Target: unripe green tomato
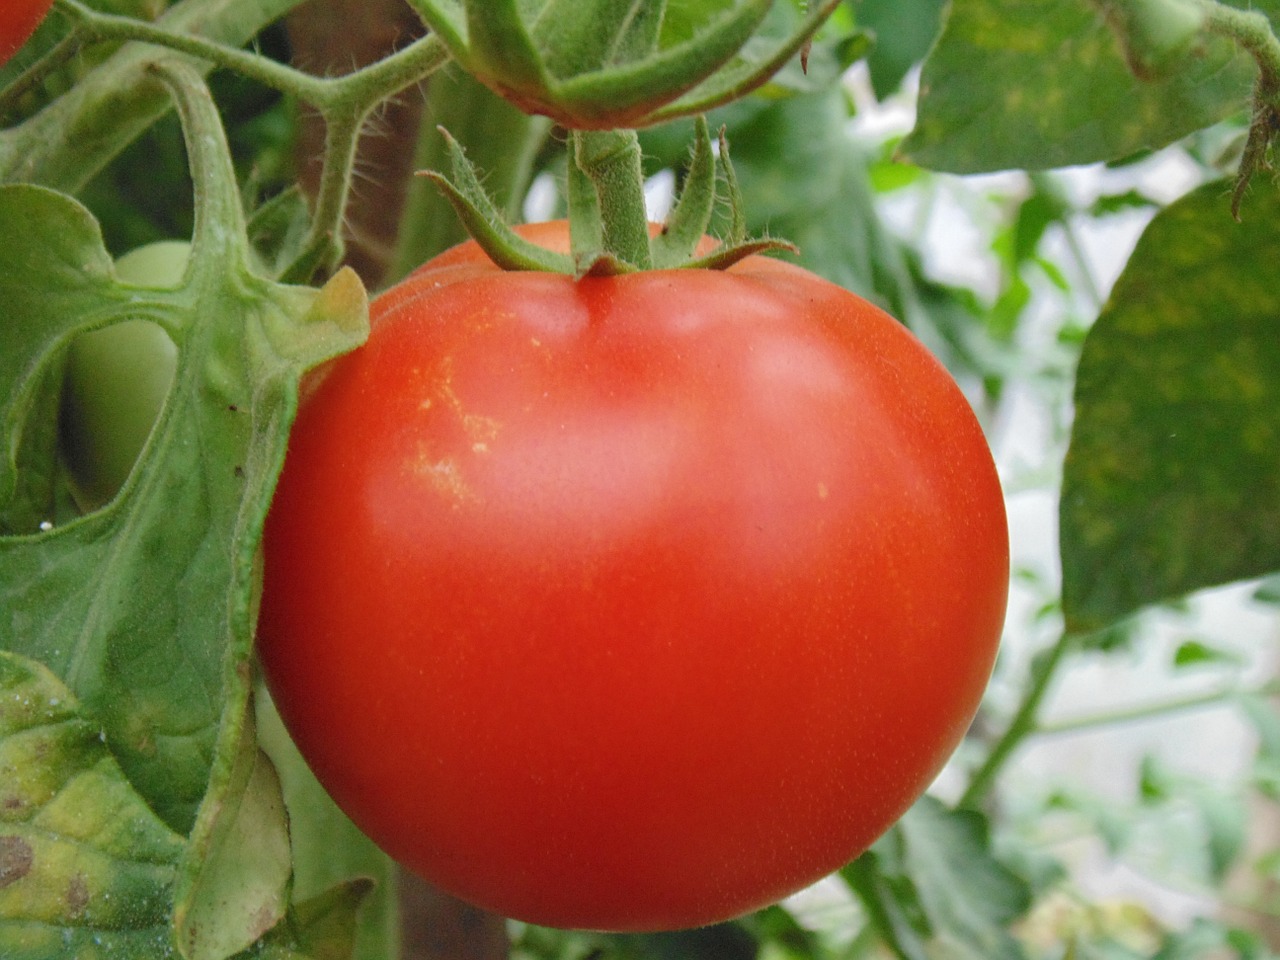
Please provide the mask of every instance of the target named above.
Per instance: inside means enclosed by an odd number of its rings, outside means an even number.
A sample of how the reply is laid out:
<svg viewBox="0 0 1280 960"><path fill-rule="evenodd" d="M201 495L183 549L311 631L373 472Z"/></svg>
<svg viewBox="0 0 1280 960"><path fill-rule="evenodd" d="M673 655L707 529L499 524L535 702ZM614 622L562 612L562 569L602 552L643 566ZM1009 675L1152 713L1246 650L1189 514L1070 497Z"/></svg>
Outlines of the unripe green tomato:
<svg viewBox="0 0 1280 960"><path fill-rule="evenodd" d="M70 346L62 402L62 447L76 503L87 513L108 503L125 483L154 426L171 387L177 362L177 347L158 324L145 319L130 319L77 336ZM175 287L183 278L190 247L185 241L161 241L131 251L116 262L117 278L127 283L156 288Z"/></svg>

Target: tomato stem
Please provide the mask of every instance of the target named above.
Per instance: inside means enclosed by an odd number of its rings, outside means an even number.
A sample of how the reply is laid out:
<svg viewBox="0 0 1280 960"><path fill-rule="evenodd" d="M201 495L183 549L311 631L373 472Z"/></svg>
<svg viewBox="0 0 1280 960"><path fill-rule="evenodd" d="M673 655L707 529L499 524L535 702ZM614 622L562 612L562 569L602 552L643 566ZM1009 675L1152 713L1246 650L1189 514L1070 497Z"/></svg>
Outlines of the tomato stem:
<svg viewBox="0 0 1280 960"><path fill-rule="evenodd" d="M571 200L590 196L581 189L571 195L570 220L571 230L588 230L593 242L597 235L596 228L584 222L585 218L598 216L600 249L596 251L581 249L575 240L575 257L580 253L589 259L579 262L580 272L590 272L594 258L601 254L636 269L652 269L653 263L650 247L639 141L634 130L613 130L609 131L574 131L570 162L589 180L594 189L594 202L587 211L574 211Z"/></svg>
<svg viewBox="0 0 1280 960"><path fill-rule="evenodd" d="M311 105L321 113L326 124L324 160L310 233L291 265L282 274L287 281L307 282L318 272L334 266L340 257L342 245L341 226L349 194L358 140L371 111L385 99L430 75L448 60L447 48L436 35L425 36L370 66L338 77L317 77L259 55L168 28L163 24L95 11L77 0L57 0L58 7L79 22L76 33L82 41L131 41L147 43L182 52L236 72Z"/></svg>
<svg viewBox="0 0 1280 960"><path fill-rule="evenodd" d="M1259 71L1252 99L1252 116L1248 136L1238 170L1231 201L1232 216L1238 221L1244 196L1253 175L1259 167L1265 167L1270 146L1280 132L1280 44L1267 17L1256 11L1237 9L1215 0L1200 0L1206 32L1229 38L1254 59Z"/></svg>
<svg viewBox="0 0 1280 960"><path fill-rule="evenodd" d="M1075 645L1076 635L1064 632L1050 648L1035 658L1032 664L1029 680L1023 692L1023 698L1003 734L994 741L986 757L975 772L956 806L961 809L975 809L981 806L1006 763L1026 738L1036 731L1038 712L1059 668Z"/></svg>

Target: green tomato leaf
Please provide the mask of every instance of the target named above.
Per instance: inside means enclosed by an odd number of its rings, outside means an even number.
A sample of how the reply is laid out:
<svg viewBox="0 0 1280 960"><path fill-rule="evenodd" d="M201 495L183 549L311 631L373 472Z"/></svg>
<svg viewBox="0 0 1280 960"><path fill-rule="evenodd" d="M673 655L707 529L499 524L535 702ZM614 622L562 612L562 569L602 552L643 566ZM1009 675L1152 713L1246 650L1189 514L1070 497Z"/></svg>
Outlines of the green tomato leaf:
<svg viewBox="0 0 1280 960"><path fill-rule="evenodd" d="M925 56L941 28L945 0L862 0L857 7L858 25L869 28L875 34L875 42L867 59L873 88L877 96L883 98L897 90L908 71Z"/></svg>
<svg viewBox="0 0 1280 960"><path fill-rule="evenodd" d="M220 758L231 762L217 764L176 884L174 914L175 936L187 960L221 960L255 943L285 915L291 870L290 840L280 781L268 756L258 749L250 711L246 710L224 729L224 735L238 742L234 752L217 751ZM247 690L247 673L241 681Z"/></svg>
<svg viewBox="0 0 1280 960"><path fill-rule="evenodd" d="M252 627L249 605L257 535L283 451L301 369L360 340L364 292L349 274L324 293L282 288L233 271L202 270L203 279L174 290L143 291L114 283L94 222L74 201L39 187L0 187L0 297L8 305L7 324L0 331L0 414L13 437L30 432L32 418L50 412L26 401L73 332L139 317L157 322L173 336L180 353L175 385L140 461L121 493L105 509L49 530L0 540L0 646L39 659L61 677L100 721L113 751L133 784L171 827L186 833L206 789L223 703L223 666L234 641L240 656L247 658ZM20 464L7 456L0 476L15 477Z"/></svg>
<svg viewBox="0 0 1280 960"><path fill-rule="evenodd" d="M116 497L95 513L0 541L0 647L40 660L72 688L131 786L173 831L191 834L171 891L178 945L190 960L218 960L252 944L284 915L290 874L290 852L279 782L255 740L249 698L257 542L297 402L298 379L307 368L363 339L368 308L363 288L352 272L342 272L321 291L275 285L232 265L197 262L179 287L153 289L117 283L93 219L69 197L35 186L0 187L0 296L11 308L0 334L0 414L15 436L24 437L48 410L27 401L76 333L142 318L162 326L178 346L178 366L172 389L137 464ZM0 477L18 477L21 465L12 448L0 463ZM11 503L22 488L10 481Z"/></svg>
<svg viewBox="0 0 1280 960"><path fill-rule="evenodd" d="M985 818L973 811L952 811L928 796L913 806L899 824L903 862L944 954L957 960L1021 960L1023 952L1006 928L1031 906L1028 886L993 857Z"/></svg>
<svg viewBox="0 0 1280 960"><path fill-rule="evenodd" d="M184 850L184 839L170 830L133 789L112 757L98 727L80 708L71 692L44 666L20 656L0 650L0 954L9 960L51 960L56 957L121 956L142 960L169 956L169 901L177 863Z"/></svg>
<svg viewBox="0 0 1280 960"><path fill-rule="evenodd" d="M350 960L354 957L358 925L358 914L373 886L371 880L359 878L335 886L299 904L293 909L287 929L277 929L270 934L259 948L251 953L253 960ZM384 958L399 955L384 948L376 957Z"/></svg>
<svg viewBox="0 0 1280 960"><path fill-rule="evenodd" d="M919 945L911 946L921 934L929 934L925 956L943 956L957 960L1026 960L1024 950L1006 929L1010 923L1024 914L1031 902L1030 886L993 857L986 819L976 812L951 810L929 795L917 802L892 830L873 846L871 867L863 857L843 873L866 903L865 889L874 889L884 917L891 919L896 942L907 956L921 955Z"/></svg>
<svg viewBox="0 0 1280 960"><path fill-rule="evenodd" d="M1270 281L1271 253L1280 243L1280 196L1270 189L1253 195L1247 221L1237 225L1226 212L1227 185L1214 183L1197 190L1159 214L1148 227L1084 345L1076 381L1076 418L1064 469L1060 521L1064 611L1069 631L1091 632L1149 605L1202 588L1280 570L1280 416L1280 295Z"/></svg>
<svg viewBox="0 0 1280 960"><path fill-rule="evenodd" d="M73 308L111 275L112 262L98 241L97 225L83 208L63 209L54 220L43 219L50 202L47 194L32 190L13 190L6 193L0 225L0 238L19 231L40 245L28 260L6 265L0 275L0 296L6 307L4 327L0 330L0 418L4 431L4 456L0 458L0 533L33 533L54 518L54 493L51 480L56 470L56 430L61 363L37 369L31 365L31 352L49 353L86 319ZM0 255L7 261L23 254L15 249ZM40 273L38 283L25 282L27 273Z"/></svg>
<svg viewBox="0 0 1280 960"><path fill-rule="evenodd" d="M397 866L344 815L316 779L289 736L264 687L257 690L257 729L260 746L270 757L282 783L285 802L289 814L293 867L293 896L305 902L297 908L299 916L328 902L335 912L326 918L316 915L303 940L313 944L324 930L333 934L336 945L348 945L345 913L350 897L358 895L361 908L355 919L351 950L340 955L345 960L382 960L400 955L400 923L397 893ZM373 880L372 890L364 881L343 882L354 876ZM329 954L311 947L318 960L328 960ZM288 926L297 930L301 921L295 916ZM267 941L276 942L276 932Z"/></svg>
<svg viewBox="0 0 1280 960"><path fill-rule="evenodd" d="M1139 80L1129 69L1123 44L1091 0L969 0L951 5L942 34L924 66L917 124L901 149L913 162L934 169L965 173L1013 168L1040 169L1119 158L1144 148L1161 147L1246 107L1256 69L1248 57L1223 38L1205 38L1198 56L1180 62L1177 69L1150 81ZM1253 5L1273 13L1274 2Z"/></svg>

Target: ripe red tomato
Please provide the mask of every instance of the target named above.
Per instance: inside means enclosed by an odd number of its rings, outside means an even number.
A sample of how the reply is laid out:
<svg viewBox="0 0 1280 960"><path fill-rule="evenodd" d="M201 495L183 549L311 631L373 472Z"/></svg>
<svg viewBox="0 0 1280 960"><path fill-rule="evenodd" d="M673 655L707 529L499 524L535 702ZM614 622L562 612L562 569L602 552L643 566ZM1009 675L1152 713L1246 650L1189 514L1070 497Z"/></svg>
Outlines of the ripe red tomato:
<svg viewBox="0 0 1280 960"><path fill-rule="evenodd" d="M469 243L443 255L376 300L369 344L332 364L303 405L267 526L260 649L268 685L298 746L341 808L395 859L454 894L500 914L551 926L648 931L708 924L767 905L843 865L879 836L928 786L966 730L989 675L1006 605L1009 549L1001 489L982 432L955 382L907 331L879 309L795 266L755 256L727 271L663 271L581 280L539 273L503 273ZM565 226L549 224L527 234L564 249Z"/></svg>
<svg viewBox="0 0 1280 960"><path fill-rule="evenodd" d="M52 0L3 0L0 4L0 65L4 64L24 45L47 14L52 5Z"/></svg>

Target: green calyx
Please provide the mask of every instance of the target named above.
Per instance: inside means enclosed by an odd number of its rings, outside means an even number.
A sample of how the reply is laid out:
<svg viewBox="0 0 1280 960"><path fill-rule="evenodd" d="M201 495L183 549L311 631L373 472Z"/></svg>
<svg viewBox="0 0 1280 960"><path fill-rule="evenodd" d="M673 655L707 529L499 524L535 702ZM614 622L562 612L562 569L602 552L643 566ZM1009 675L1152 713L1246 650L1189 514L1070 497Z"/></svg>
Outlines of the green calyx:
<svg viewBox="0 0 1280 960"><path fill-rule="evenodd" d="M644 127L682 116L693 116L740 97L761 86L806 44L841 0L812 0L793 30L781 37L765 37L760 29L776 0L745 0L681 5L680 14L668 16L667 0L409 0L414 8L462 67L527 113L547 115L570 130L601 130Z"/></svg>
<svg viewBox="0 0 1280 960"><path fill-rule="evenodd" d="M506 222L484 190L479 176L458 143L442 129L450 151L452 178L431 170L423 173L442 190L471 235L497 265L507 270L531 270L569 274L577 277L615 275L643 270L684 268L725 269L753 254L796 248L782 240L746 237L741 201L724 134L720 134L718 151L713 148L706 119L697 117L694 148L682 188L664 225L653 234L645 214L639 143L633 130L576 131L570 143L568 189L571 253L565 254L545 249L519 236ZM718 200L726 200L732 213L728 236L710 252L698 254Z"/></svg>

